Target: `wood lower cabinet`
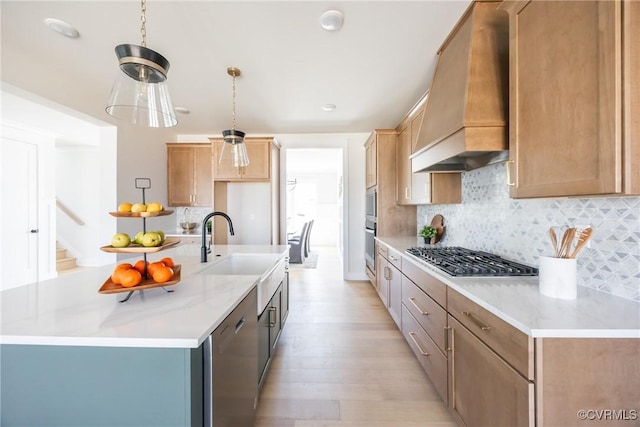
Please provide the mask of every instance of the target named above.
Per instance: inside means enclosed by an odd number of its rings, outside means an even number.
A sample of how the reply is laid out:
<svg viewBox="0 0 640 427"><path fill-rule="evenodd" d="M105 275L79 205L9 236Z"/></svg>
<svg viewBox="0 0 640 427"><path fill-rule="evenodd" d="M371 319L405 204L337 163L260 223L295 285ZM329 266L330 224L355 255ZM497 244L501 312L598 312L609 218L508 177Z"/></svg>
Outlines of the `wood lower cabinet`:
<svg viewBox="0 0 640 427"><path fill-rule="evenodd" d="M448 320L450 328L449 381L449 405L453 412L466 427L535 427L534 396L534 384L523 377L453 317L449 315Z"/></svg>
<svg viewBox="0 0 640 427"><path fill-rule="evenodd" d="M231 148L229 145L225 146L223 151L224 142L222 138L209 138L213 145L213 157L214 179L220 181L266 181L270 180L271 164L271 147L274 142L273 138L245 138L245 144L249 160L249 165L245 167L234 167L232 163L231 152Z"/></svg>
<svg viewBox="0 0 640 427"><path fill-rule="evenodd" d="M402 308L402 323L401 330L407 342L414 353L425 372L435 387L442 400L446 403L448 398L447 357L438 348L436 344L421 326L417 319L410 313L407 307L403 303Z"/></svg>
<svg viewBox="0 0 640 427"><path fill-rule="evenodd" d="M640 121L637 114L640 107L640 7L636 1L507 1L501 6L510 14L510 115L509 120L511 196L516 198L613 194L640 194Z"/></svg>
<svg viewBox="0 0 640 427"><path fill-rule="evenodd" d="M376 250L376 258L375 262L376 272L376 290L384 306L388 308L389 296L389 282L387 278L387 265L388 263L386 258L387 254L387 250L386 246L378 244Z"/></svg>
<svg viewBox="0 0 640 427"><path fill-rule="evenodd" d="M381 243L377 245L376 260L376 276L377 290L380 298L398 327L401 328L401 279L402 275L399 268L400 266L401 255L396 251Z"/></svg>
<svg viewBox="0 0 640 427"><path fill-rule="evenodd" d="M168 206L197 206L208 207L212 206L213 183L212 176L212 157L211 144L205 143L167 143L167 180Z"/></svg>

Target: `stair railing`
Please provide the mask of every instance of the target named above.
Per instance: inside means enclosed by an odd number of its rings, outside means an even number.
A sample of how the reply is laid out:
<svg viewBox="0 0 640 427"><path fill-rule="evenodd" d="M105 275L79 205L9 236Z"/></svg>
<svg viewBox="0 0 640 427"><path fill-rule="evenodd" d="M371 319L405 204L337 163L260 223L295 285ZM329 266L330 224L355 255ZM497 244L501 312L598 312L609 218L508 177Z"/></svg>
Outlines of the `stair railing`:
<svg viewBox="0 0 640 427"><path fill-rule="evenodd" d="M72 220L77 224L81 226L85 224L83 220L81 219L75 214L66 206L62 203L56 198L56 206L65 214Z"/></svg>

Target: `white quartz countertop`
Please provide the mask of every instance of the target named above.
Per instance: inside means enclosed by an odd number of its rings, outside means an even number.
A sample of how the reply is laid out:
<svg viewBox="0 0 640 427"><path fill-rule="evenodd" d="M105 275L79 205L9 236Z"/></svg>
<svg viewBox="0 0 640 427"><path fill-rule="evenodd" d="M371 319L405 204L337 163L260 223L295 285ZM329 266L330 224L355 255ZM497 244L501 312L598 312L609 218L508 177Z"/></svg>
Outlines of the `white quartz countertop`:
<svg viewBox="0 0 640 427"><path fill-rule="evenodd" d="M0 344L138 347L194 348L199 346L204 340L248 294L260 279L260 275L221 275L195 274L207 266L200 262L200 245L179 245L175 248L147 255L150 262L169 256L181 267L181 282L165 288L174 292L168 293L161 287L135 292L127 302L119 303L128 293L100 294L98 290L111 274L114 265L99 267L62 275L57 278L0 292ZM288 252L287 245L214 245L208 257L208 266L232 254L271 254L285 256ZM132 260L142 259L142 254Z"/></svg>
<svg viewBox="0 0 640 427"><path fill-rule="evenodd" d="M412 237L397 238L377 237L378 240L403 254L403 262L409 261L420 267L453 289L530 336L537 337L631 338L640 338L640 304L636 302L587 288L583 286L578 286L578 297L574 300L563 300L545 296L538 291L538 277L508 277L460 278L451 276L404 251L412 246L424 246L423 239Z"/></svg>

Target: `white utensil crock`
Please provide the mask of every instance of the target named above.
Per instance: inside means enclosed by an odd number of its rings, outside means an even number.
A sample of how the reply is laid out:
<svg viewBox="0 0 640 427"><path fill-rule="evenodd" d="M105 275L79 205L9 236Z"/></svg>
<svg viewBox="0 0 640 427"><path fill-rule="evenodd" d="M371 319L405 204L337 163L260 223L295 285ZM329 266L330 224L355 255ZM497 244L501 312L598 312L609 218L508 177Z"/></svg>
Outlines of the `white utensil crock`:
<svg viewBox="0 0 640 427"><path fill-rule="evenodd" d="M577 263L576 259L549 257L541 256L539 259L539 290L541 294L560 299L576 299L577 295L577 284L576 279Z"/></svg>

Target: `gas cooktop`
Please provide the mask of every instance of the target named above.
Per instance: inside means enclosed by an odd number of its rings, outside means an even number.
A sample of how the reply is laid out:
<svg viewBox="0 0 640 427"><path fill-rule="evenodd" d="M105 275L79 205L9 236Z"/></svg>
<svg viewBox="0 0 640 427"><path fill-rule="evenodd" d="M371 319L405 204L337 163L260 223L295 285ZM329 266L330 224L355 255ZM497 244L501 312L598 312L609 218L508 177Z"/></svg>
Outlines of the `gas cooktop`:
<svg viewBox="0 0 640 427"><path fill-rule="evenodd" d="M472 250L460 247L413 247L406 250L406 252L436 267L452 276L480 277L487 276L538 276L538 271L536 268L505 259L497 255L485 252Z"/></svg>

